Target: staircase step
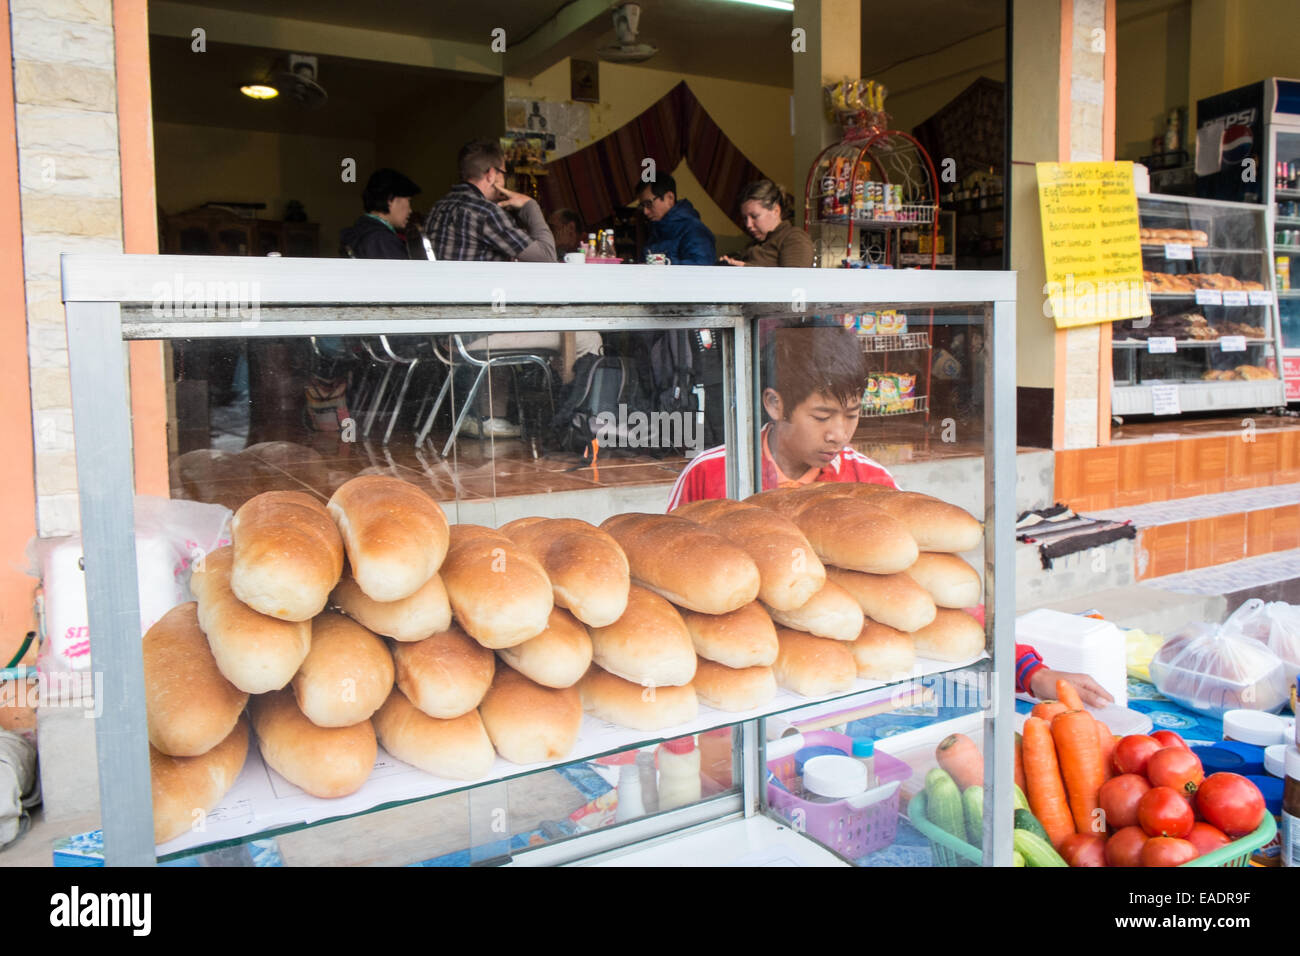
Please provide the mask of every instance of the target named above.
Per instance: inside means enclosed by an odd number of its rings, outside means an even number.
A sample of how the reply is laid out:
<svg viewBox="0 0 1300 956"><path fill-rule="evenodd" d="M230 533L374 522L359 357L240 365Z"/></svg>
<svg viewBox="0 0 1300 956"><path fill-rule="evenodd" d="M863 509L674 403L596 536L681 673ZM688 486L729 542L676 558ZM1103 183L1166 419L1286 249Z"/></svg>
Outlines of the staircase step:
<svg viewBox="0 0 1300 956"><path fill-rule="evenodd" d="M1130 520L1139 528L1143 528L1208 519L1228 515L1300 505L1300 484L1284 484L1195 496L1151 503L1084 512L1088 517L1116 521Z"/></svg>
<svg viewBox="0 0 1300 956"><path fill-rule="evenodd" d="M1144 580L1145 585L1179 593L1203 595L1226 595L1250 589L1280 584L1300 578L1300 548L1251 557L1223 564Z"/></svg>
<svg viewBox="0 0 1300 956"><path fill-rule="evenodd" d="M1098 591L1124 587L1134 583L1135 541L1129 539L1111 542L1054 559L1051 570L1043 569L1038 544L1018 543L1016 547L1016 594L1017 610L1021 611L1071 597L1094 594Z"/></svg>
<svg viewBox="0 0 1300 956"><path fill-rule="evenodd" d="M1221 622L1228 614L1228 601L1221 595L1181 593L1143 583L1117 588L1112 588L1056 600L1040 605L1069 613L1096 610L1108 620L1124 628L1137 628L1150 633L1169 635L1189 624L1202 621Z"/></svg>

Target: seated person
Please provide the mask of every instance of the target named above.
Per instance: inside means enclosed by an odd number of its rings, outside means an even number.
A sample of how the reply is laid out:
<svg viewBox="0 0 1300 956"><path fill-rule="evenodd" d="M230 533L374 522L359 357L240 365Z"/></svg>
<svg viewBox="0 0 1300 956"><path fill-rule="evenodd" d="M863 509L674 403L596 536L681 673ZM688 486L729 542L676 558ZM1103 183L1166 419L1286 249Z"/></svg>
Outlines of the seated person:
<svg viewBox="0 0 1300 956"><path fill-rule="evenodd" d="M771 266L809 268L813 266L813 245L807 234L794 226L793 198L773 182L765 179L750 184L742 194L740 207L746 230L754 240L738 257L721 256L720 263L737 266Z"/></svg>
<svg viewBox="0 0 1300 956"><path fill-rule="evenodd" d="M555 241L557 259L563 261L564 255L580 251L583 247L585 230L581 216L574 209L562 208L551 213L547 220Z"/></svg>
<svg viewBox="0 0 1300 956"><path fill-rule="evenodd" d="M644 183L638 192L637 199L639 206L649 223L649 237L644 250L646 254L665 254L673 265L715 265L717 260L714 234L703 224L698 213L689 200L678 199L674 177L660 173L654 182Z"/></svg>

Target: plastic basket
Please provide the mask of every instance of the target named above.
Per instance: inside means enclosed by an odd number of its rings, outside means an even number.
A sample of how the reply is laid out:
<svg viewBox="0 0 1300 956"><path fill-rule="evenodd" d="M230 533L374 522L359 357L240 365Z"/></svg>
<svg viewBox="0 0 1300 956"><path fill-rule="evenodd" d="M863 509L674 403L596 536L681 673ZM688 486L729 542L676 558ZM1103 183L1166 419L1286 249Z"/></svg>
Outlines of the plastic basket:
<svg viewBox="0 0 1300 956"><path fill-rule="evenodd" d="M768 783L767 792L770 807L797 829L845 857L855 859L892 845L897 832L899 809L899 785L913 774L908 764L878 751L873 760L879 785L896 784L890 794L867 806L855 809L847 800L828 803L810 802ZM851 750L852 738L830 731L815 731L804 734L806 745L833 745L848 754ZM767 761L768 770L786 787L790 787L795 777L795 757L791 755Z"/></svg>
<svg viewBox="0 0 1300 956"><path fill-rule="evenodd" d="M908 816L912 825L930 840L935 866L963 866L982 863L982 851L944 831L927 819L925 793L919 791L908 806ZM1247 865L1253 852L1271 842L1277 833L1276 821L1271 814L1266 813L1263 821L1255 831L1213 852L1186 863L1185 867L1241 867Z"/></svg>

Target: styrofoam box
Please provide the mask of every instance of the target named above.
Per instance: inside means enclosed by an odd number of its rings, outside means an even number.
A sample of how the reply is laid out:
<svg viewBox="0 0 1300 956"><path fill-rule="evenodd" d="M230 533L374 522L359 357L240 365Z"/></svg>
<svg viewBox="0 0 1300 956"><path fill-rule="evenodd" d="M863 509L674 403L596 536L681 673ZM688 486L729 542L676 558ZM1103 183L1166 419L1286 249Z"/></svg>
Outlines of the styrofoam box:
<svg viewBox="0 0 1300 956"><path fill-rule="evenodd" d="M1049 669L1090 675L1113 696L1117 707L1127 707L1127 673L1124 635L1115 625L1109 622L1044 608L1030 611L1016 619L1016 643L1032 645Z"/></svg>

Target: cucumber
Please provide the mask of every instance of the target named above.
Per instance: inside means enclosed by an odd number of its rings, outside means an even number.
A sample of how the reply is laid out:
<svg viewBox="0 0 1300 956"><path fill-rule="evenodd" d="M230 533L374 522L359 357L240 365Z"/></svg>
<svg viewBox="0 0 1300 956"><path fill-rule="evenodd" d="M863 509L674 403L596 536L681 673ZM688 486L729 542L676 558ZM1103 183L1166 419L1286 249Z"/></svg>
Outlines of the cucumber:
<svg viewBox="0 0 1300 956"><path fill-rule="evenodd" d="M1018 786L1013 784L1014 805L1015 809L1020 810L1030 811L1031 808L1026 796Z"/></svg>
<svg viewBox="0 0 1300 956"><path fill-rule="evenodd" d="M926 782L927 815L932 823L964 843L966 836L961 794L950 776L941 769L936 768L927 775Z"/></svg>
<svg viewBox="0 0 1300 956"><path fill-rule="evenodd" d="M1018 867L1026 867L1026 862L1025 857L1018 851L1013 851L1013 866Z"/></svg>
<svg viewBox="0 0 1300 956"><path fill-rule="evenodd" d="M968 842L975 847L982 847L984 792L983 787L975 785L967 788L963 795L963 804Z"/></svg>
<svg viewBox="0 0 1300 956"><path fill-rule="evenodd" d="M1014 814L1014 827L1033 833L1045 841L1050 842L1048 835L1040 822L1029 810L1017 809Z"/></svg>
<svg viewBox="0 0 1300 956"><path fill-rule="evenodd" d="M1047 840L1041 838L1029 830L1018 829L1014 831L1013 845L1014 851L1021 853L1025 859L1028 867L1067 867L1068 865Z"/></svg>

